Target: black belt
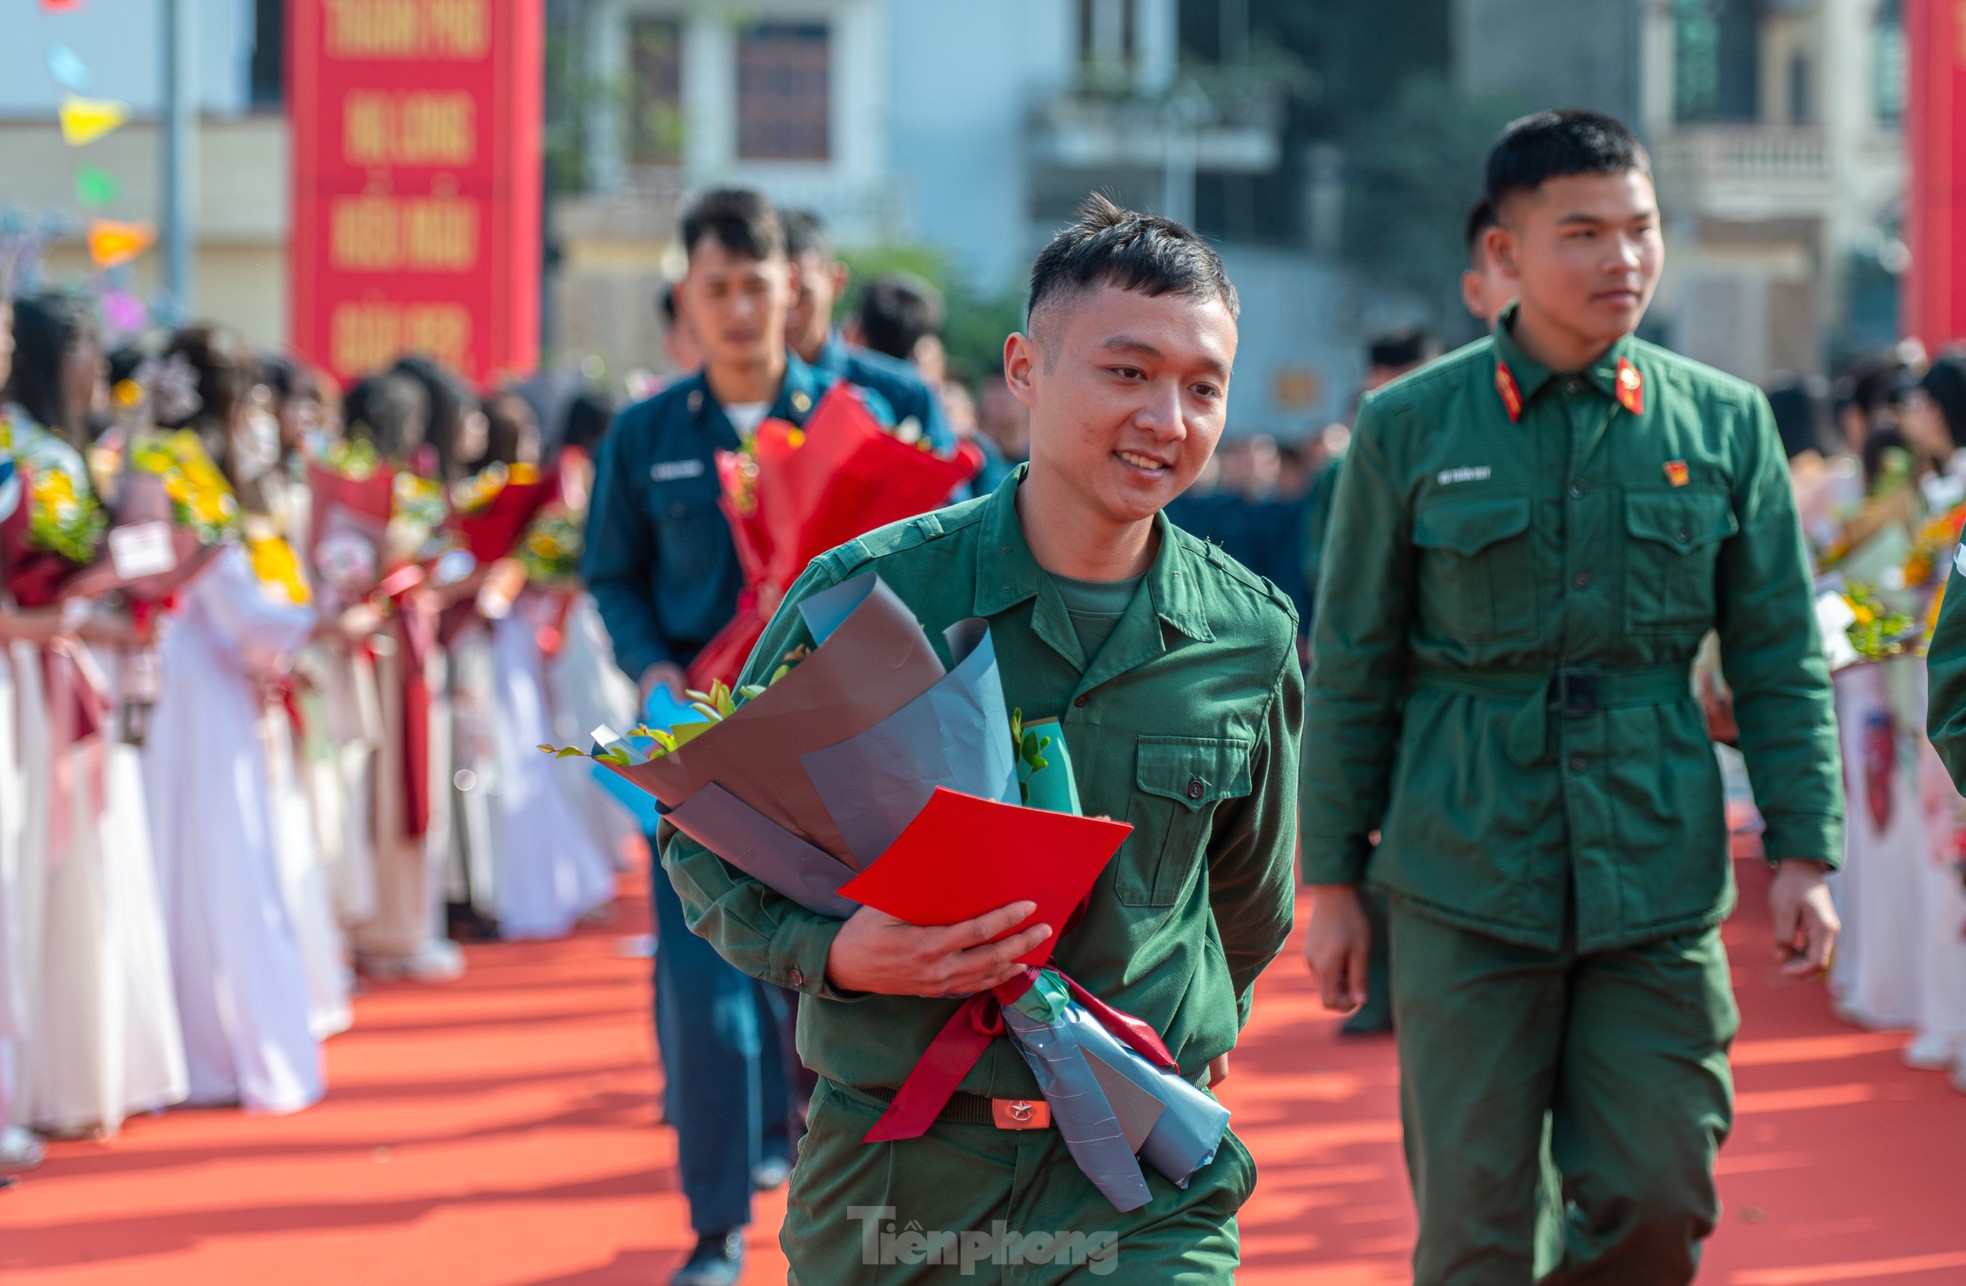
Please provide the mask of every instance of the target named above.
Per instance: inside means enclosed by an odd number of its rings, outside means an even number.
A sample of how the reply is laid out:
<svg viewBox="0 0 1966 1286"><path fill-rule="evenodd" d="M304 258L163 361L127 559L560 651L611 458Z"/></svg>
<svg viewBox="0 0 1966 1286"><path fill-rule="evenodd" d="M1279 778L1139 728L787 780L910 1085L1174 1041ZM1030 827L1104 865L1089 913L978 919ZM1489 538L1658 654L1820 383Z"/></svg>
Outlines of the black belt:
<svg viewBox="0 0 1966 1286"><path fill-rule="evenodd" d="M1047 1129L1051 1124L1049 1104L1041 1097L1026 1099L1005 1099L955 1092L937 1116L939 1122L989 1125L1008 1130ZM892 1104L897 1091L884 1087L853 1087L850 1092L867 1096L884 1104Z"/></svg>

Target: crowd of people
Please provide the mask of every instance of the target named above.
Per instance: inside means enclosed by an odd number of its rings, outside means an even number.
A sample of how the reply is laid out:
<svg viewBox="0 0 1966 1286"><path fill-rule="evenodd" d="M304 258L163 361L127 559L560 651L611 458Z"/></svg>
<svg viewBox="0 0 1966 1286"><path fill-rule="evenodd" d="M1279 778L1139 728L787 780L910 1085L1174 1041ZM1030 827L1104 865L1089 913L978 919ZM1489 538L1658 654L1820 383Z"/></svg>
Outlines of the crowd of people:
<svg viewBox="0 0 1966 1286"><path fill-rule="evenodd" d="M127 337L107 351L94 303L84 292L26 291L0 306L0 529L0 1083L0 1169L31 1165L45 1138L109 1137L131 1116L184 1104L295 1112L325 1093L321 1043L349 1026L358 978L444 982L464 968L457 941L559 937L606 906L641 836L630 815L585 776L558 769L534 747L633 719L636 694L611 663L607 637L575 574L595 450L612 412L600 396L501 388L477 394L454 372L414 355L341 391L291 355L255 352L227 327L203 324ZM462 521L521 479L539 495L526 520L471 548ZM369 526L353 520L345 491L384 497Z"/></svg>
<svg viewBox="0 0 1966 1286"><path fill-rule="evenodd" d="M682 221L688 271L663 298L668 373L629 375L619 416L606 392L536 382L481 389L417 354L341 390L292 355L258 352L217 324L105 340L84 293L0 292L0 1170L31 1167L45 1138L108 1137L131 1115L190 1104L295 1112L325 1093L321 1043L349 1026L358 979L441 983L464 968L457 942L561 937L606 907L645 841L641 821L585 766L542 754L684 702L699 658L735 615L814 588L760 583L731 540L722 472L768 418L800 427L837 386L911 446L975 460L962 519L925 518L849 549L918 601L1009 614L1013 682L1080 658L1045 691L1070 723L1108 642L1125 639L1153 692L1072 726L1088 798L1156 833L1081 937L1082 961L1165 1034L1185 1023L1189 1080L1218 1082L1253 980L1288 930L1304 684L1321 765L1303 774L1304 879L1321 886L1311 959L1326 1000L1369 1031L1433 1004L1433 1023L1401 1043L1423 1211L1423 1259L1491 1227L1524 1230L1532 1181L1445 1232L1441 1217L1490 1144L1498 1165L1531 1176L1546 1111L1565 1162L1605 1161L1542 1104L1512 1132L1473 1120L1460 1060L1487 1016L1430 995L1470 968L1534 946L1572 980L1623 959L1700 975L1643 992L1619 1040L1692 994L1710 1001L1675 1105L1628 1108L1684 1163L1658 1281L1696 1263L1725 1098L1724 872L1693 831L1713 742L1778 766L1803 794L1759 801L1791 875L1797 968L1825 963L1836 915L1807 922L1817 881L1843 847L1826 790L1836 763L1814 676L1832 668L1852 824L1837 900L1849 933L1831 976L1848 1017L1921 1029L1910 1057L1966 1079L1965 810L1923 732L1922 661L1966 510L1966 357L1895 350L1765 390L1789 472L1759 467L1753 391L1633 338L1660 267L1647 159L1617 123L1572 113L1534 119L1503 145L1467 227L1466 305L1493 336L1449 357L1420 329L1370 341L1356 466L1342 424L1287 442L1219 434L1238 304L1221 262L1187 229L1093 201L1034 268L1030 324L980 384L948 368L934 288L902 275L851 286L820 220L743 190L706 193ZM753 1191L787 1181L818 1071L832 1122L802 1180L891 1201L896 1193L847 1161L920 1051L877 1048L881 1014L916 1022L923 998L998 986L928 985L923 954L871 945L858 915L816 959L798 908L683 840L653 870L656 1027L696 1244L678 1284L734 1283ZM1621 244L1614 316L1562 366L1552 318L1569 284L1535 277L1532 204L1561 183L1586 184ZM1684 705L1689 666L1705 718L1646 751L1675 810L1593 776L1593 754L1545 755L1576 720ZM1522 479L1578 505L1613 483L1630 502L1616 523L1523 540L1557 511L1477 488L1509 473L1492 442L1518 425L1557 444L1595 427L1572 476ZM1655 888L1622 869L1594 887L1583 821L1544 853L1537 829L1589 792L1692 866ZM1570 793L1536 812L1507 785L1415 793L1429 768L1389 728L1487 702L1437 730L1454 772L1481 761L1524 792L1568 773ZM1741 433L1585 467L1610 425L1663 434L1649 399L1684 398L1695 423L1746 415ZM1576 629L1556 640L1536 593L1584 594L1616 573L1623 615L1578 597ZM794 1192L807 1263L858 1253L860 1229L818 1221ZM1166 1262L1235 1262L1233 1223L1218 1219ZM1199 408L1171 427L1140 390L1177 379ZM1542 863L1567 873L1564 896L1499 903ZM1584 1014L1525 996L1504 997L1531 1027ZM1218 1163L1182 1202L1238 1204ZM1386 571L1385 585L1319 594L1338 569ZM1405 433L1437 412L1467 459ZM1225 675L1211 659L1230 645L1278 668ZM947 1174L1008 1175L1001 1158L946 1157ZM1792 552L1791 499L1813 563L1813 604ZM1190 980L1153 992L1143 951ZM1728 596L1767 594L1771 614L1749 621ZM1536 563L1575 533L1583 563ZM1406 944L1397 981L1384 954L1390 921ZM1521 852L1484 845L1480 827L1508 829ZM793 1054L793 1023L808 1004L806 1063ZM1744 785L1729 822L1755 825Z"/></svg>

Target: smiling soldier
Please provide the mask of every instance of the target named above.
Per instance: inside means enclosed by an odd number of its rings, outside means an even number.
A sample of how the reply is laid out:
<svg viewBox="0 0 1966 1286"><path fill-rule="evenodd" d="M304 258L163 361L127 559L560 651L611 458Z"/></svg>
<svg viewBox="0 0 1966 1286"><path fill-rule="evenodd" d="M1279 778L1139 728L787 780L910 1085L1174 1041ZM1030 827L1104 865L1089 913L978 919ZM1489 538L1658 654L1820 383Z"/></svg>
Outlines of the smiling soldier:
<svg viewBox="0 0 1966 1286"><path fill-rule="evenodd" d="M1687 670L1705 632L1717 629L1771 860L1776 950L1797 977L1824 967L1837 929L1822 876L1842 851L1838 756L1804 550L1771 410L1753 387L1633 338L1661 272L1663 252L1647 155L1623 125L1586 112L1537 114L1511 125L1489 156L1486 182L1497 220L1484 245L1520 292L1491 336L1364 400L1337 498L1317 616L1302 812L1304 870L1318 897L1307 952L1327 1007L1349 1009L1362 1001L1368 932L1357 886L1366 880L1389 896L1406 1152L1420 1220L1414 1279L1424 1285L1690 1283L1718 1213L1711 1166L1733 1114L1727 1052L1737 1021L1717 925L1734 901L1720 778Z"/></svg>
<svg viewBox="0 0 1966 1286"><path fill-rule="evenodd" d="M1230 1282L1239 1258L1235 1215L1254 1187L1254 1163L1233 1133L1183 1190L1150 1172L1150 1204L1120 1215L1079 1169L1045 1113L1030 1069L1005 1040L994 1040L925 1134L896 1142L861 1142L963 997L1008 979L1018 957L1057 930L1056 964L1095 995L1153 1026L1191 1082L1217 1081L1249 1008L1253 981L1289 935L1301 686L1290 601L1274 587L1170 524L1160 510L1195 479L1221 436L1237 339L1237 298L1218 257L1187 228L1097 199L1040 254L1032 273L1027 332L1007 340L1004 378L1031 415L1032 458L989 496L878 531L820 557L789 593L741 681L760 681L790 649L810 642L795 604L863 572L876 571L911 608L940 648L944 628L970 616L989 621L1009 708L1061 719L1085 813L1128 820L1134 829L1071 925L1038 926L991 944L1033 911L1023 902L954 927L917 928L864 907L844 923L809 912L679 835L664 856L692 927L742 970L802 992L799 1054L820 1076L780 1235L796 1280L815 1286L932 1280L1043 1283L1115 1273L1120 1281ZM923 1249L959 1244L965 1263Z"/></svg>

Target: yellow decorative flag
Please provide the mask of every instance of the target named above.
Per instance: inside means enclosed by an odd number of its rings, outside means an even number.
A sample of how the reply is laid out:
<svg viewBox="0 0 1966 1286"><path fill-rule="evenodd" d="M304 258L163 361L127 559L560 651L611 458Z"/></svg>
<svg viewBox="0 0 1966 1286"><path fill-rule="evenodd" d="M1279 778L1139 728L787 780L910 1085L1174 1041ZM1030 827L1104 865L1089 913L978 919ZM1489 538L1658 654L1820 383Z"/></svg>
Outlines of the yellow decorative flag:
<svg viewBox="0 0 1966 1286"><path fill-rule="evenodd" d="M110 268L127 262L141 255L154 243L156 234L153 225L147 222L133 223L104 220L91 222L88 233L88 242L92 261L100 268Z"/></svg>
<svg viewBox="0 0 1966 1286"><path fill-rule="evenodd" d="M127 105L115 100L93 99L70 95L63 100L59 115L64 140L71 146L82 146L104 137L124 124L128 115Z"/></svg>

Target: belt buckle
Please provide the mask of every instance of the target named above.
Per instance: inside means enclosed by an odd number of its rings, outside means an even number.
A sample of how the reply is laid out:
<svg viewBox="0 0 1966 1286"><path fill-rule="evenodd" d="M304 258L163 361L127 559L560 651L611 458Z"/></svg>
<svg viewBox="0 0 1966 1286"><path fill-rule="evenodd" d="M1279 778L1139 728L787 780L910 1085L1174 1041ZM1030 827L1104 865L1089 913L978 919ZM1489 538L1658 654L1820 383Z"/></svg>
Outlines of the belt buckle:
<svg viewBox="0 0 1966 1286"><path fill-rule="evenodd" d="M1601 694L1602 674L1597 669L1575 668L1558 669L1555 677L1552 703L1560 717L1567 719L1579 719L1594 716L1602 710Z"/></svg>
<svg viewBox="0 0 1966 1286"><path fill-rule="evenodd" d="M1028 1130L1049 1128L1051 1121L1049 1103L1043 1100L1003 1099L992 1098L991 1102L993 1123L996 1128L1004 1130Z"/></svg>

